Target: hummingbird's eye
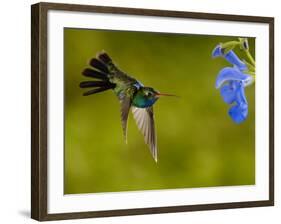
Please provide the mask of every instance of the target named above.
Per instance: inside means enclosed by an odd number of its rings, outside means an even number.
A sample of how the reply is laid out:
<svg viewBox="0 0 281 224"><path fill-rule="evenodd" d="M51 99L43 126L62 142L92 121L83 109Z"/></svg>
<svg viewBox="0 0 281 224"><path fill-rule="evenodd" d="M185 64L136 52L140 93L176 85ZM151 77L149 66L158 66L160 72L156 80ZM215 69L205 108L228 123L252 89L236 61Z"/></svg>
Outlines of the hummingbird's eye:
<svg viewBox="0 0 281 224"><path fill-rule="evenodd" d="M151 92L147 92L146 95L147 97L148 95L148 97L152 95L152 93Z"/></svg>

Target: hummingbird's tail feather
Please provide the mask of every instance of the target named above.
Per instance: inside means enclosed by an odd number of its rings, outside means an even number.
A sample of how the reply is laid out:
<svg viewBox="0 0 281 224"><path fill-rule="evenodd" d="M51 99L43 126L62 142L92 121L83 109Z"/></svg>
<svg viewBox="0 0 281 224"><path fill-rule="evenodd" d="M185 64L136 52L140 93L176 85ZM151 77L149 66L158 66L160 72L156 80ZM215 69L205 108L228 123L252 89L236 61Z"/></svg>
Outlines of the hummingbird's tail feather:
<svg viewBox="0 0 281 224"><path fill-rule="evenodd" d="M106 81L108 81L107 75L103 73L92 69L86 68L82 73L84 76L98 79Z"/></svg>
<svg viewBox="0 0 281 224"><path fill-rule="evenodd" d="M82 74L87 77L93 78L96 80L92 81L82 81L80 84L80 88L92 88L94 89L88 91L83 94L85 96L105 91L109 89L115 89L116 85L118 85L118 80L121 82L125 79L130 81L132 81L130 77L125 74L122 73L114 64L108 54L103 51L101 53L97 54L96 58L92 58L89 63L90 67L92 68L87 68L83 70ZM119 79L117 79L112 78L118 75ZM133 80L134 83L137 80Z"/></svg>
<svg viewBox="0 0 281 224"><path fill-rule="evenodd" d="M88 91L83 94L85 96L101 92L111 89L115 88L115 84L113 84L108 81L82 81L80 84L80 88L95 88L93 89Z"/></svg>
<svg viewBox="0 0 281 224"><path fill-rule="evenodd" d="M82 81L80 84L80 88L98 87L108 87L113 88L116 86L113 84L108 82L100 81Z"/></svg>
<svg viewBox="0 0 281 224"><path fill-rule="evenodd" d="M107 65L107 64L112 63L112 60L107 53L103 51L103 52L97 54L97 58L103 62L103 63Z"/></svg>
<svg viewBox="0 0 281 224"><path fill-rule="evenodd" d="M91 71L95 73L99 73L108 79L109 79L109 76L112 75L112 68L116 69L115 65L113 64L112 60L108 55L108 54L103 51L103 52L97 54L96 58L92 58L89 63L93 68ZM95 75L97 74L94 74L95 78L97 78Z"/></svg>
<svg viewBox="0 0 281 224"><path fill-rule="evenodd" d="M96 58L92 58L89 63L93 68L88 68L84 69L82 73L84 76L93 78L99 81L82 81L80 84L80 88L94 88L88 91L82 94L85 96L89 95L94 94L105 91L110 89L114 89L116 86L116 84L110 82L108 75L109 74L109 70L107 64L104 63L102 59Z"/></svg>
<svg viewBox="0 0 281 224"><path fill-rule="evenodd" d="M97 60L99 59L94 58L92 60L91 58L90 64L91 66L100 71L106 74L110 73L109 72L108 68L107 68L106 64L105 64L101 61Z"/></svg>
<svg viewBox="0 0 281 224"><path fill-rule="evenodd" d="M87 96L93 94L94 94L105 91L109 89L111 89L111 87L101 87L99 88L90 90L84 93L83 92L83 96Z"/></svg>

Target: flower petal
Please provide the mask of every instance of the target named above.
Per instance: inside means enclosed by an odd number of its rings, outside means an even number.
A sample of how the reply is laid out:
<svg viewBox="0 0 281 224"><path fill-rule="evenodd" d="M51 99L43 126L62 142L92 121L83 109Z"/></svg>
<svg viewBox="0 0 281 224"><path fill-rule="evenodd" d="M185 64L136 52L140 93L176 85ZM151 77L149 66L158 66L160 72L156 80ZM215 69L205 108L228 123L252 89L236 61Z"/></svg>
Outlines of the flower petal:
<svg viewBox="0 0 281 224"><path fill-rule="evenodd" d="M253 84L253 83L255 80L253 76L248 74L245 74L249 76L248 77L247 79L243 81L243 86L245 87L250 85Z"/></svg>
<svg viewBox="0 0 281 224"><path fill-rule="evenodd" d="M237 90L236 97L235 101L236 101L238 105L248 104L247 103L246 97L245 95L244 86L242 86L241 83Z"/></svg>
<svg viewBox="0 0 281 224"><path fill-rule="evenodd" d="M225 82L234 81L242 81L248 80L249 76L250 75L243 74L242 72L235 68L229 67L224 67L219 73L216 80L216 88L220 88Z"/></svg>
<svg viewBox="0 0 281 224"><path fill-rule="evenodd" d="M222 51L221 44L220 44L216 46L212 52L212 56L213 58L218 57L223 55Z"/></svg>
<svg viewBox="0 0 281 224"><path fill-rule="evenodd" d="M224 56L225 59L232 64L236 66L237 66L240 71L243 71L247 69L247 65L239 59L239 57L234 53L235 52L231 50L227 52Z"/></svg>
<svg viewBox="0 0 281 224"><path fill-rule="evenodd" d="M239 105L235 105L230 108L228 113L229 115L235 123L239 124L243 122L247 118L248 112L248 105L246 104L241 104Z"/></svg>
<svg viewBox="0 0 281 224"><path fill-rule="evenodd" d="M232 104L236 99L237 89L236 82L231 81L230 83L225 85L221 87L220 92L223 99L227 104Z"/></svg>

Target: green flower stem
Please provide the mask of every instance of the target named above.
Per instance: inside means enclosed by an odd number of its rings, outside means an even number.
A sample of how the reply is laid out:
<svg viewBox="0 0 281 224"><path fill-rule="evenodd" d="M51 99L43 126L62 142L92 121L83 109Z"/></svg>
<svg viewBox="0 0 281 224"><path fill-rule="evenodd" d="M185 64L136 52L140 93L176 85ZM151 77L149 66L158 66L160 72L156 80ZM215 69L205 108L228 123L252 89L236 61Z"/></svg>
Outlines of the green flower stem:
<svg viewBox="0 0 281 224"><path fill-rule="evenodd" d="M248 62L244 59L243 58L243 62L247 65L249 71L255 72L255 66Z"/></svg>
<svg viewBox="0 0 281 224"><path fill-rule="evenodd" d="M252 56L250 52L248 51L250 50L245 50L246 55L248 58L251 64L255 67L255 61Z"/></svg>
<svg viewBox="0 0 281 224"><path fill-rule="evenodd" d="M221 45L222 49L224 49L224 54L225 54L236 47L236 46L240 45L240 42L238 41L231 41L223 43Z"/></svg>

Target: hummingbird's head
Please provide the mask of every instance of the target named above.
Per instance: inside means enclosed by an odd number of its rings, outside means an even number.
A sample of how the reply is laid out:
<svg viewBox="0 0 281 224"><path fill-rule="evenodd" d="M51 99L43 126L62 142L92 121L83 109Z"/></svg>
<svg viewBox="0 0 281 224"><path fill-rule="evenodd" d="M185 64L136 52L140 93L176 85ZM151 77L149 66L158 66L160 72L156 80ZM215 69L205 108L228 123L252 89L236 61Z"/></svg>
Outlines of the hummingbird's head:
<svg viewBox="0 0 281 224"><path fill-rule="evenodd" d="M150 99L154 99L155 98L157 99L162 96L173 96L177 97L176 95L164 93L159 93L161 92L157 91L150 87L143 87L142 90L144 96Z"/></svg>
<svg viewBox="0 0 281 224"><path fill-rule="evenodd" d="M158 100L160 96L173 96L175 95L161 93L150 87L143 87L139 89L139 90L134 98L133 103L133 105L140 107L147 107L151 106Z"/></svg>
<svg viewBox="0 0 281 224"><path fill-rule="evenodd" d="M159 92L150 87L142 87L140 91L144 98L148 99L149 100L158 98L157 96Z"/></svg>
<svg viewBox="0 0 281 224"><path fill-rule="evenodd" d="M157 91L150 87L141 87L138 91L134 98L133 102L133 106L134 105L138 107L144 108L152 106L157 100L159 98L157 97L158 91Z"/></svg>

